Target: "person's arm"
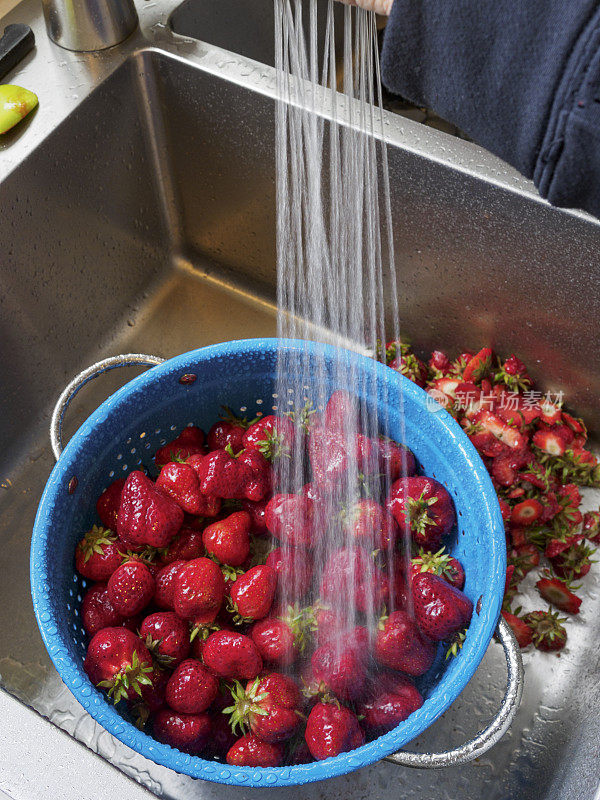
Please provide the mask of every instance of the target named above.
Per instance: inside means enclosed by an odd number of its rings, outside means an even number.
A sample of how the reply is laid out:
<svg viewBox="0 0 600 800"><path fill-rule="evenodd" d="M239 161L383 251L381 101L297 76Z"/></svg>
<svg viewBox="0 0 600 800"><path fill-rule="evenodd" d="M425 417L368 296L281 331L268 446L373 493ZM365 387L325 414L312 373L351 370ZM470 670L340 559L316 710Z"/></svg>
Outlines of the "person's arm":
<svg viewBox="0 0 600 800"><path fill-rule="evenodd" d="M469 136L533 179L543 197L556 205L580 208L600 217L600 0L394 0L384 39L381 74L388 89L415 103L428 107L466 132Z"/></svg>

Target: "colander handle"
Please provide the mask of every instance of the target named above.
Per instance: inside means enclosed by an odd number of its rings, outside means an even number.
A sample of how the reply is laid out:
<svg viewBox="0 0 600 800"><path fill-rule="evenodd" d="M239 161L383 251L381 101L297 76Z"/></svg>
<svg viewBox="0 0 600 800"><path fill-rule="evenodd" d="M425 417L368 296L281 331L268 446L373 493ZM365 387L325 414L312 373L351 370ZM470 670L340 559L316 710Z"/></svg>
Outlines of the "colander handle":
<svg viewBox="0 0 600 800"><path fill-rule="evenodd" d="M419 753L400 751L387 757L386 761L403 766L417 768L440 768L465 764L484 754L500 740L512 722L521 702L523 687L523 665L519 646L508 624L501 616L495 632L504 650L507 664L507 686L500 709L490 725L481 731L470 741L452 750L439 753Z"/></svg>
<svg viewBox="0 0 600 800"><path fill-rule="evenodd" d="M82 387L92 380L106 372L115 368L135 366L155 366L163 363L165 359L157 356L131 353L107 358L92 365L77 375L65 388L59 398L53 410L50 427L50 436L52 449L56 460L58 460L63 450L62 435L62 427L63 419L69 404Z"/></svg>

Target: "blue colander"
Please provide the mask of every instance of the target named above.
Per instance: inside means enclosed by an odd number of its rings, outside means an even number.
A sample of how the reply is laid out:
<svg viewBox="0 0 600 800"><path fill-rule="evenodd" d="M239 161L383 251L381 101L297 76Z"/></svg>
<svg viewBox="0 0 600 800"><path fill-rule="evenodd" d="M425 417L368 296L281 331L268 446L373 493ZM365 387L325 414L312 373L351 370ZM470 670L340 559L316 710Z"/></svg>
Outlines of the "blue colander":
<svg viewBox="0 0 600 800"><path fill-rule="evenodd" d="M287 407L287 399L276 397L275 384L278 341L274 338L228 342L202 348L165 361L156 357L124 356L107 359L78 376L63 393L54 416L53 446L58 459L43 493L35 521L31 551L31 583L34 608L45 646L64 683L90 715L123 743L152 761L193 777L229 784L266 787L302 784L346 773L384 758L409 766L432 767L461 763L480 755L499 739L509 725L521 697L521 665L516 644L502 618L498 624L505 577L506 554L504 529L494 489L482 461L459 426L446 411L436 408L424 391L383 364L376 365L376 395L363 399L389 421L388 435L400 440L401 422L399 405L391 400L404 392L406 442L426 474L435 477L448 488L456 504L458 524L449 549L466 567L465 591L476 608L461 653L451 660L438 659L437 666L420 687L425 695L424 705L394 730L352 752L311 764L273 768L238 768L184 754L151 738L133 725L125 710L114 706L90 682L83 668L86 640L78 609L87 583L74 571L74 546L95 521L95 500L110 482L151 461L154 452L192 422L206 430L218 416L222 404L249 417ZM501 710L490 726L472 741L449 753L427 754L396 752L432 724L456 699L478 667L496 628L507 655L509 682ZM84 423L60 455L60 424L68 402L84 383L108 369L133 363L159 364L113 393ZM334 382L336 349L319 344L319 354L325 358L331 392L341 387ZM358 376L372 374L373 362L363 355L347 354ZM284 346L316 356L315 344L290 340Z"/></svg>

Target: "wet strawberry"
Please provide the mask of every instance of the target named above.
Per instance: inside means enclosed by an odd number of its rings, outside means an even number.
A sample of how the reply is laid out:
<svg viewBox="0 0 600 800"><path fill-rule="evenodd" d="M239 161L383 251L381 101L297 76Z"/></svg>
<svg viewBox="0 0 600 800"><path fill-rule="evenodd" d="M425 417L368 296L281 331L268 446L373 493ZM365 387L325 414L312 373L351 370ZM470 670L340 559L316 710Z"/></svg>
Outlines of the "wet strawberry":
<svg viewBox="0 0 600 800"><path fill-rule="evenodd" d="M387 509L391 513L402 530L409 531L415 543L431 550L437 550L443 538L452 528L456 519L453 501L447 490L437 480L423 476L414 476L396 481L392 486L387 502Z"/></svg>
<svg viewBox="0 0 600 800"><path fill-rule="evenodd" d="M600 544L600 511L591 511L585 513L583 519L583 526L582 530L586 539L596 544Z"/></svg>
<svg viewBox="0 0 600 800"><path fill-rule="evenodd" d="M358 543L372 549L388 550L393 547L399 534L399 529L393 517L375 501L366 498L358 501L351 506L344 518L344 527L349 535Z"/></svg>
<svg viewBox="0 0 600 800"><path fill-rule="evenodd" d="M556 578L543 577L536 582L536 587L544 600L558 608L562 611L571 614L578 614L581 606L582 600L569 589L564 582Z"/></svg>
<svg viewBox="0 0 600 800"><path fill-rule="evenodd" d="M359 417L359 404L357 396L343 390L336 390L330 397L326 405L323 416L323 426L331 430L354 432L358 431L360 422Z"/></svg>
<svg viewBox="0 0 600 800"><path fill-rule="evenodd" d="M244 688L237 680L231 692L232 704L222 712L230 715L230 723L233 731L240 730L244 732L250 731L262 741L273 744L283 742L291 738L300 725L300 718L297 713L301 705L301 694L295 682L288 676L276 672L272 672L248 682Z"/></svg>
<svg viewBox="0 0 600 800"><path fill-rule="evenodd" d="M445 548L441 548L438 552L433 553L420 549L418 555L411 559L411 571L413 576L425 572L431 573L440 576L457 589L463 589L465 581L465 573L464 569L459 561L445 552Z"/></svg>
<svg viewBox="0 0 600 800"><path fill-rule="evenodd" d="M350 701L359 700L365 689L367 677L366 664L366 647L364 642L350 634L346 637L345 641L335 641L317 648L311 659L311 670L313 678L319 683L323 684L340 699Z"/></svg>
<svg viewBox="0 0 600 800"><path fill-rule="evenodd" d="M189 463L194 469L199 479L202 493L225 499L247 499L260 502L271 490L272 477L270 465L261 453L255 450L235 452L229 448L213 451L200 459L191 459Z"/></svg>
<svg viewBox="0 0 600 800"><path fill-rule="evenodd" d="M139 561L129 561L121 565L110 577L107 586L108 595L114 608L124 617L133 616L143 611L153 598L155 590L155 581L148 567Z"/></svg>
<svg viewBox="0 0 600 800"><path fill-rule="evenodd" d="M242 511L243 510L250 514L251 520L251 534L259 536L268 534L268 529L266 525L266 510L270 497L266 497L261 500L256 502L245 499L241 500Z"/></svg>
<svg viewBox="0 0 600 800"><path fill-rule="evenodd" d="M388 365L421 387L425 386L427 380L428 374L427 366L413 353L404 344L392 359L388 361Z"/></svg>
<svg viewBox="0 0 600 800"><path fill-rule="evenodd" d="M543 510L542 504L537 500L533 498L529 498L522 501L513 506L511 513L511 523L520 526L528 526L533 524L541 517Z"/></svg>
<svg viewBox="0 0 600 800"><path fill-rule="evenodd" d="M171 542L168 547L162 558L163 564L170 564L176 561L189 561L204 556L205 550L202 531L196 529L191 527L183 526Z"/></svg>
<svg viewBox="0 0 600 800"><path fill-rule="evenodd" d="M376 446L373 442L359 433L353 434L350 442L344 432L313 426L308 437L308 448L310 463L313 474L313 482L327 491L333 490L344 480L349 472L355 469L367 475L379 469Z"/></svg>
<svg viewBox="0 0 600 800"><path fill-rule="evenodd" d="M278 767L282 762L284 753L282 745L278 744L270 744L261 740L252 734L249 734L240 738L229 750L226 757L227 763L232 766L263 767Z"/></svg>
<svg viewBox="0 0 600 800"><path fill-rule="evenodd" d="M214 522L205 529L202 535L202 539L208 553L222 563L235 567L244 564L250 552L250 540L249 535L251 527L251 515L245 511L236 512L221 520Z"/></svg>
<svg viewBox="0 0 600 800"><path fill-rule="evenodd" d="M533 633L533 642L535 647L540 650L546 652L552 652L560 650L565 647L567 640L567 634L562 624L567 619L558 617L558 612L542 611L535 611L525 615L524 620L530 627Z"/></svg>
<svg viewBox="0 0 600 800"><path fill-rule="evenodd" d="M109 627L115 627L121 624L122 620L122 616L117 612L109 598L106 584L102 583L98 583L91 587L84 596L81 607L81 616L83 627L88 635L92 636L101 629Z"/></svg>
<svg viewBox="0 0 600 800"><path fill-rule="evenodd" d="M377 677L375 686L368 698L359 705L358 712L364 728L373 735L380 735L395 728L398 724L405 720L415 711L423 705L423 698L409 677L398 673L387 673Z"/></svg>
<svg viewBox="0 0 600 800"><path fill-rule="evenodd" d="M305 734L305 739L311 754L314 758L320 760L338 755L359 747L364 743L364 735L355 714L347 708L338 704L319 702L313 707L308 718Z"/></svg>
<svg viewBox="0 0 600 800"><path fill-rule="evenodd" d="M473 610L473 605L467 596L440 577L429 573L421 573L413 578L412 585L412 591L415 615L416 620L422 632L434 641L446 641L461 631L469 624Z"/></svg>
<svg viewBox="0 0 600 800"><path fill-rule="evenodd" d="M188 463L169 462L163 466L156 482L156 487L173 499L187 514L200 515L205 505L204 498L200 490L200 482L193 468Z"/></svg>
<svg viewBox="0 0 600 800"><path fill-rule="evenodd" d="M429 369L434 373L436 377L440 377L448 373L451 367L451 362L448 356L443 351L435 350L432 353L428 362Z"/></svg>
<svg viewBox="0 0 600 800"><path fill-rule="evenodd" d="M175 585L175 580L180 568L184 566L186 562L182 560L177 560L168 564L159 571L155 579L155 587L154 602L157 607L164 609L173 610L174 606L173 601Z"/></svg>
<svg viewBox="0 0 600 800"><path fill-rule="evenodd" d="M195 426L190 426L185 428L177 438L160 448L156 453L154 459L156 465L161 467L170 462L176 461L184 461L192 455L205 452L204 443L204 432Z"/></svg>
<svg viewBox="0 0 600 800"><path fill-rule="evenodd" d="M283 457L291 457L295 434L295 424L289 417L272 415L268 415L257 420L248 428L243 437L243 448L257 450L268 460L272 462Z"/></svg>
<svg viewBox="0 0 600 800"><path fill-rule="evenodd" d="M221 630L210 634L204 643L202 650L202 657L207 667L220 677L227 679L250 680L255 678L262 670L262 660L254 642L248 636L235 632Z"/></svg>
<svg viewBox="0 0 600 800"><path fill-rule="evenodd" d="M157 712L153 721L153 732L156 739L161 742L191 755L198 755L209 746L211 738L212 727L209 715L205 713L199 714L181 714L168 709L162 709Z"/></svg>
<svg viewBox="0 0 600 800"><path fill-rule="evenodd" d="M254 623L250 631L250 635L264 663L282 666L287 666L293 663L297 657L299 652L298 641L300 634L296 633L292 625L287 620L276 617L267 617Z"/></svg>
<svg viewBox="0 0 600 800"><path fill-rule="evenodd" d="M596 551L588 546L582 541L580 536L570 537L568 541L573 542L572 544L550 559L553 571L560 577L571 581L578 580L585 576L589 571L593 562L592 556Z"/></svg>
<svg viewBox="0 0 600 800"><path fill-rule="evenodd" d="M323 570L320 588L320 596L324 602L339 608L341 603L345 604L353 602L357 610L364 613L369 613L378 610L385 601L388 589L384 576L369 554L361 548L342 548L332 553Z"/></svg>
<svg viewBox="0 0 600 800"><path fill-rule="evenodd" d="M312 580L313 571L310 561L294 549L282 548L277 548L270 552L266 559L266 565L272 568L277 573L278 581L277 591L279 596L294 600L300 600L309 590Z"/></svg>
<svg viewBox="0 0 600 800"><path fill-rule="evenodd" d="M432 665L436 650L435 645L420 630L412 617L401 609L380 620L375 642L374 653L378 662L384 666L404 672L409 675L416 676L424 674Z"/></svg>
<svg viewBox="0 0 600 800"><path fill-rule="evenodd" d="M533 633L531 628L523 618L503 610L501 613L505 620L507 622L516 638L520 648L525 648L531 644L533 639Z"/></svg>
<svg viewBox="0 0 600 800"><path fill-rule="evenodd" d="M172 668L188 657L190 649L190 635L188 625L173 612L165 611L154 613L146 617L142 622L139 629L140 638L144 641L148 649L161 666Z"/></svg>
<svg viewBox="0 0 600 800"><path fill-rule="evenodd" d="M75 565L78 572L85 577L94 581L106 581L122 563L122 556L116 538L116 534L109 530L95 526L85 534L83 539L78 543L75 553Z"/></svg>
<svg viewBox="0 0 600 800"><path fill-rule="evenodd" d="M270 499L265 512L265 522L269 531L283 544L293 547L310 547L316 543L318 528L314 523L314 502L306 496L293 494L276 494Z"/></svg>
<svg viewBox="0 0 600 800"><path fill-rule="evenodd" d="M121 541L135 545L148 545L158 548L166 547L180 529L183 521L183 511L174 501L158 490L149 478L139 471L133 471L128 477L122 491L117 532Z"/></svg>
<svg viewBox="0 0 600 800"><path fill-rule="evenodd" d="M218 695L218 680L205 666L195 659L186 659L178 665L169 679L166 688L166 702L175 711L186 714L198 714L208 709Z"/></svg>
<svg viewBox="0 0 600 800"><path fill-rule="evenodd" d="M208 434L207 441L208 446L211 451L225 448L229 445L234 452L238 452L244 448L243 439L244 433L255 420L249 421L245 418L240 418L228 407L224 406L220 421L216 422L211 428Z"/></svg>
<svg viewBox="0 0 600 800"><path fill-rule="evenodd" d="M388 482L392 482L401 477L408 477L414 475L416 468L416 461L412 452L406 447L381 435L373 445L377 454L380 472Z"/></svg>
<svg viewBox="0 0 600 800"><path fill-rule="evenodd" d="M194 617L196 622L213 622L223 602L225 587L223 576L219 567L215 562L207 558L198 558L187 563L178 570L174 579L173 608L177 615L184 619L190 619Z"/></svg>
<svg viewBox="0 0 600 800"><path fill-rule="evenodd" d="M274 569L266 565L260 565L250 569L238 577L231 587L230 593L234 611L240 618L246 621L258 620L267 616L272 606L277 586L277 574Z"/></svg>
<svg viewBox="0 0 600 800"><path fill-rule="evenodd" d="M136 695L141 695L141 686L150 684L151 680L147 675L153 671L151 655L143 643L135 634L123 627L109 627L101 630L94 635L89 645L84 663L84 669L94 685L107 691L109 696L116 705L122 698L134 699Z"/></svg>
<svg viewBox="0 0 600 800"><path fill-rule="evenodd" d="M556 433L549 429L536 431L532 438L532 443L541 450L549 455L558 456L564 454L566 447L564 440Z"/></svg>
<svg viewBox="0 0 600 800"><path fill-rule="evenodd" d="M122 491L125 481L123 477L112 482L107 489L100 495L96 505L97 512L103 526L113 531L117 530L118 515L119 511Z"/></svg>

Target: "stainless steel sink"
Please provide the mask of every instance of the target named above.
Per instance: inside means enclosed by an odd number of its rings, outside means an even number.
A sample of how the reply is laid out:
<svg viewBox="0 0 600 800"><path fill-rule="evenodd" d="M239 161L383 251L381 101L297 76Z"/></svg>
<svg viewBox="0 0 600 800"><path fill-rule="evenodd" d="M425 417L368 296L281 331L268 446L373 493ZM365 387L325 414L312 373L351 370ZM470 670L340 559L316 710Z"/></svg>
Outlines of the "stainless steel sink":
<svg viewBox="0 0 600 800"><path fill-rule="evenodd" d="M173 5L162 0L140 6L141 30L121 46L97 55L68 53L47 42L37 2L26 0L1 22L28 21L37 32L37 52L8 79L39 92L41 103L36 117L0 144L0 198L3 210L0 315L2 394L0 468L0 669L2 687L136 781L118 789L125 796L141 794L140 784L162 797L244 798L254 794L190 780L144 760L105 733L84 713L58 678L38 636L29 595L28 562L30 534L37 503L53 462L47 435L49 412L65 381L82 367L108 354L129 351L170 355L220 340L274 334L274 74L270 67L211 44L174 35L166 24ZM597 277L600 225L584 215L552 209L539 199L530 185L478 147L390 115L386 120L403 328L421 350L444 341L450 349L489 342L502 351L515 350L547 376L550 389L563 389L577 409L599 424L600 359L594 336L600 305ZM320 785L272 792L275 798L455 798L592 800L600 778L597 743L600 732L600 602L597 578L587 581L583 615L570 626L570 648L561 658L529 653L523 706L509 734L487 757L468 766L439 772L414 772L383 763ZM0 690L3 735L0 739L0 788L15 798L36 796L52 785L66 797L86 797L77 775L94 769L91 753L74 745L69 793L51 755L52 726L39 724L39 763L21 757L23 722ZM492 715L502 696L505 677L501 649L494 643L473 680L449 712L413 745L419 749L445 749L473 735ZM101 400L129 376L112 374L82 390L69 414L65 433L72 432ZM224 19L218 42L233 48Z"/></svg>

